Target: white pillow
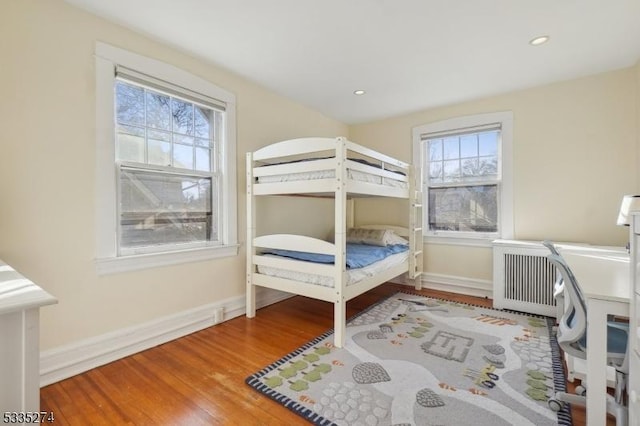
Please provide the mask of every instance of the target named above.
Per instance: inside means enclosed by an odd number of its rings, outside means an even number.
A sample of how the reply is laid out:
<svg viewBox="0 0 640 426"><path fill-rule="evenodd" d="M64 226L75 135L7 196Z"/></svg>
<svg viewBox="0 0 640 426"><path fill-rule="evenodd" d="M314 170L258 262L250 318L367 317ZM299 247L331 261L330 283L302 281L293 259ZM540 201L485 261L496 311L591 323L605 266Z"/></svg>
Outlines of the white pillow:
<svg viewBox="0 0 640 426"><path fill-rule="evenodd" d="M396 234L392 230L384 229L351 228L347 232L347 243L365 244L379 246L395 245L398 244L408 245L408 241Z"/></svg>
<svg viewBox="0 0 640 426"><path fill-rule="evenodd" d="M388 229L389 233L387 240L387 245L409 245L409 241L395 233L393 230L389 230Z"/></svg>

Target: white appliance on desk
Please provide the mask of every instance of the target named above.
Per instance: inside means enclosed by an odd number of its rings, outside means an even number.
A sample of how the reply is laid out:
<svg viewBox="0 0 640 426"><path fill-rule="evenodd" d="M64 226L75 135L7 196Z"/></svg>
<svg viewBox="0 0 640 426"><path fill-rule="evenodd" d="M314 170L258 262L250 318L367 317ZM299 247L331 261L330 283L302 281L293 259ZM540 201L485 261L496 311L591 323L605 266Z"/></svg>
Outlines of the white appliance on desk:
<svg viewBox="0 0 640 426"><path fill-rule="evenodd" d="M631 310L629 362L628 390L629 398L629 425L640 425L640 212L635 212L631 224L630 237L631 259L630 263L631 267Z"/></svg>

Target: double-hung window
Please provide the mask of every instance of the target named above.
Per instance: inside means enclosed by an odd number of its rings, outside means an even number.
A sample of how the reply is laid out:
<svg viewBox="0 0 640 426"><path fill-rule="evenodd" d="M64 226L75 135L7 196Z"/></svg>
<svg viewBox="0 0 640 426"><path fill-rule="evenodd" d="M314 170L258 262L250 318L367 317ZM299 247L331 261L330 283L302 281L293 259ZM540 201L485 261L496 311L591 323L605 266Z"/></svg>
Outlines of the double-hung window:
<svg viewBox="0 0 640 426"><path fill-rule="evenodd" d="M105 272L140 268L151 259L147 267L231 254L236 250L235 221L235 136L233 120L234 99L232 95L195 76L166 64L98 43L97 52L98 186L99 203L106 204L109 210L98 210L98 224L107 227L98 229L98 259Z"/></svg>
<svg viewBox="0 0 640 426"><path fill-rule="evenodd" d="M426 207L423 211L423 225L427 238L438 238L484 240L511 237L512 231L510 154L511 148L511 113L500 113L458 118L414 128L414 144L416 156L421 162L423 190Z"/></svg>
<svg viewBox="0 0 640 426"><path fill-rule="evenodd" d="M175 88L134 71L117 67L115 86L115 134L118 193L118 246L121 255L203 246L219 243L219 170L216 152L221 140L221 130L225 108L223 104L179 88Z"/></svg>

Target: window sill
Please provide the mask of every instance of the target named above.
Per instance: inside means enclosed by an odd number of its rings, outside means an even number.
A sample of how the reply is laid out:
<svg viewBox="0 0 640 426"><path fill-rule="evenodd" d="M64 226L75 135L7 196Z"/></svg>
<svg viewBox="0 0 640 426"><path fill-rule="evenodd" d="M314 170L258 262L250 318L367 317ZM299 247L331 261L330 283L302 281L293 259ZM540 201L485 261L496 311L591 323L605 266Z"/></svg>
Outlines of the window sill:
<svg viewBox="0 0 640 426"><path fill-rule="evenodd" d="M447 236L423 236L423 244L440 245L465 246L470 247L482 247L491 248L492 246L492 242L498 237L482 238L461 237Z"/></svg>
<svg viewBox="0 0 640 426"><path fill-rule="evenodd" d="M104 275L144 269L147 269L184 263L198 261L234 256L238 254L239 245L229 245L194 249L159 253L155 253L96 259L96 268L98 275Z"/></svg>

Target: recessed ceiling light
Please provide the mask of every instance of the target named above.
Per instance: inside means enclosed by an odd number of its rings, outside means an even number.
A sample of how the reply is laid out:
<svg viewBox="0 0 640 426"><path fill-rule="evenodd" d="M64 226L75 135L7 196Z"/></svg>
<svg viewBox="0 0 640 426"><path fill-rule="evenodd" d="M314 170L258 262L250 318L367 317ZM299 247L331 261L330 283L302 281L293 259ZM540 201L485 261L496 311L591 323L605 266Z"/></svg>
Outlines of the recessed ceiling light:
<svg viewBox="0 0 640 426"><path fill-rule="evenodd" d="M540 45L546 43L550 38L549 36L545 35L537 37L529 41L530 44L534 46Z"/></svg>
<svg viewBox="0 0 640 426"><path fill-rule="evenodd" d="M364 95L366 92L363 90L355 90L353 93L356 95Z"/></svg>

